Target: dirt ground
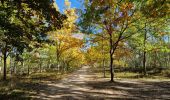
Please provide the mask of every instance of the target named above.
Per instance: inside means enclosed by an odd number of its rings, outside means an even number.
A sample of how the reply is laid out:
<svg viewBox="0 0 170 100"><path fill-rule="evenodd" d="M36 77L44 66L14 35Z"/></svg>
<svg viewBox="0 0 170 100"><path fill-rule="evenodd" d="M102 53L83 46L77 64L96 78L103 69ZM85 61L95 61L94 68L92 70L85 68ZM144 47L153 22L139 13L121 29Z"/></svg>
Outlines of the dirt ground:
<svg viewBox="0 0 170 100"><path fill-rule="evenodd" d="M114 100L116 99L123 100L170 100L170 81L151 80L147 80L129 79L117 79L116 82L112 83L107 80L110 80L106 78L102 78L91 72L89 67L87 66L82 67L82 68L70 75L58 82L52 81L51 81L47 83L38 84L38 86L33 86L34 90L38 91L37 93L31 96L33 99L52 100Z"/></svg>

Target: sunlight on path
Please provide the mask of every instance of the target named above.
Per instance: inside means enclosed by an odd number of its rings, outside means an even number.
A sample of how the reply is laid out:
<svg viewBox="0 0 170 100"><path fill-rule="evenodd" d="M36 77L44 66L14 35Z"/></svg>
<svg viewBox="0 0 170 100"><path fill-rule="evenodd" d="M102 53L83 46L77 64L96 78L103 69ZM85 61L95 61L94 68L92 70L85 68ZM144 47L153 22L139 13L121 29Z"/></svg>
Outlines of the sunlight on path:
<svg viewBox="0 0 170 100"><path fill-rule="evenodd" d="M147 98L147 100L154 99L160 100L163 98L170 99L170 91L165 88L169 89L170 88L169 83L163 84L161 83L160 85L156 83L146 83L141 81L127 80L119 80L119 82L113 83L107 82L106 79L100 78L94 73L90 72L90 70L89 66L83 66L82 68L67 77L63 79L59 82L53 82L49 83L46 87L42 87L40 91L40 93L35 96L32 97L36 99L49 100L57 100L55 99L62 100L106 100L121 99L140 100L138 99L143 100ZM167 87L164 86L168 85L167 86ZM161 86L163 85L164 87Z"/></svg>

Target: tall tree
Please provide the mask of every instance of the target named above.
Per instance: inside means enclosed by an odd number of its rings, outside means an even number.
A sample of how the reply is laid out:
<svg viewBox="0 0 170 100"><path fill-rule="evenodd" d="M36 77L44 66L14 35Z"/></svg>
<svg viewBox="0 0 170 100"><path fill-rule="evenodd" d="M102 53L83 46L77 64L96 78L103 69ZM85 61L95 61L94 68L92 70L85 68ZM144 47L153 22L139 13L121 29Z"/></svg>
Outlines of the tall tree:
<svg viewBox="0 0 170 100"><path fill-rule="evenodd" d="M168 11L166 10L169 9L168 2L167 0L149 0L147 1L142 2L140 12L141 10L141 12L144 16L143 15L144 19L144 28L145 26L144 31L143 47L144 45L143 52L143 72L145 76L147 72L146 67L146 62L147 58L146 60L147 49L151 49L150 48L146 48L147 39L149 36L153 36L157 35L159 37L157 34L157 32L154 32L155 31L151 29L155 26L152 24L155 24L159 27L155 30L159 30L158 32L162 31L158 29L160 29L159 25L164 26L161 29L165 29L166 27L166 23L168 22L166 22L169 15Z"/></svg>
<svg viewBox="0 0 170 100"><path fill-rule="evenodd" d="M136 9L133 2L124 1L120 0L112 1L114 0L103 1L105 0L93 0L95 1L87 2L86 5L86 9L83 13L81 17L80 25L82 26L83 31L86 30L94 33L94 30L96 30L96 32L101 32L99 31L103 29L106 30L106 34L109 36L110 58L110 68L111 80L113 83L114 79L114 65L113 67L114 54L120 42L134 34L127 31L127 29L132 28L135 26L134 23L136 20L138 16L135 13Z"/></svg>
<svg viewBox="0 0 170 100"><path fill-rule="evenodd" d="M0 3L0 21L1 21L0 25L0 29L3 31L0 33L4 35L4 38L1 40L4 42L0 48L2 52L4 61L4 72L3 79L6 80L6 60L11 51L15 49L15 51L19 54L21 54L25 48L30 48L31 46L31 42L34 43L32 46L37 46L37 44L46 40L46 32L57 28L61 28L62 26L62 22L66 17L58 12L55 7L54 5L54 1L50 0L37 1L35 0L28 1L22 0L21 1L15 0L1 0Z"/></svg>
<svg viewBox="0 0 170 100"><path fill-rule="evenodd" d="M64 13L67 17L67 18L63 23L63 27L59 30L58 30L50 33L53 33L49 35L55 42L56 50L56 54L57 56L58 68L60 64L59 65L62 56L64 56L63 53L70 50L68 49L72 49L77 47L81 47L82 43L81 39L78 39L74 37L75 34L78 30L77 31L77 27L75 23L76 23L78 17L76 13L76 9L75 8L71 8L71 2L69 0L65 0L65 6Z"/></svg>

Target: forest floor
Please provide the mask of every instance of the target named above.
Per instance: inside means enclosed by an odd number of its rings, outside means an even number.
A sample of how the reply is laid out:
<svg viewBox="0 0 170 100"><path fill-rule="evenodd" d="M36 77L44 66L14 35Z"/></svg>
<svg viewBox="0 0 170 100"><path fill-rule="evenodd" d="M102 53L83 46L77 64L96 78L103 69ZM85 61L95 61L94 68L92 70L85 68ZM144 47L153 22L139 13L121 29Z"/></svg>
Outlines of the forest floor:
<svg viewBox="0 0 170 100"><path fill-rule="evenodd" d="M45 100L111 100L115 99L126 100L161 100L170 99L170 81L166 80L150 79L146 80L134 79L116 79L116 82L112 83L108 81L110 79L108 78L103 78L96 73L95 73L87 66L85 66L76 71L62 79L57 81L52 80L50 81L43 82L43 81L35 83L24 84L20 84L24 90L25 91L30 91L24 94L20 93L19 97L17 98L16 97L11 100L15 100L14 99L18 100L18 98L24 99L25 100L27 96L28 98L26 99ZM9 99L10 98L5 98L5 100ZM20 90L14 90L16 91L14 92L18 91ZM3 99L1 96L1 100Z"/></svg>

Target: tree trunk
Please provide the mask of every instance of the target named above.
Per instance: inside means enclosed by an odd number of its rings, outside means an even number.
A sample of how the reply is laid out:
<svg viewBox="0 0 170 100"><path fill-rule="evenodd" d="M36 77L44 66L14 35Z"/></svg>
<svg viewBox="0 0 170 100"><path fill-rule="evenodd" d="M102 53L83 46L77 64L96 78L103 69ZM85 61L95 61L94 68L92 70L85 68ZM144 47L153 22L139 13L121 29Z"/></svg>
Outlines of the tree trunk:
<svg viewBox="0 0 170 100"><path fill-rule="evenodd" d="M59 56L57 54L57 68L58 72L59 72L61 68L60 67L60 63L59 65L60 60L59 62Z"/></svg>
<svg viewBox="0 0 170 100"><path fill-rule="evenodd" d="M111 54L110 56L110 68L111 80L109 81L113 82L114 80L114 73L113 62L113 58Z"/></svg>
<svg viewBox="0 0 170 100"><path fill-rule="evenodd" d="M13 72L12 59L11 55L10 58L10 73L12 77Z"/></svg>
<svg viewBox="0 0 170 100"><path fill-rule="evenodd" d="M24 61L22 61L22 74L24 74L24 68L25 66Z"/></svg>
<svg viewBox="0 0 170 100"><path fill-rule="evenodd" d="M39 67L39 71L41 74L42 70L42 62L40 62Z"/></svg>
<svg viewBox="0 0 170 100"><path fill-rule="evenodd" d="M49 59L47 63L48 69L50 69L50 61Z"/></svg>
<svg viewBox="0 0 170 100"><path fill-rule="evenodd" d="M60 60L60 55L59 51L60 45L57 41L56 46L56 50L57 62L57 66L58 74L62 68L61 69Z"/></svg>
<svg viewBox="0 0 170 100"><path fill-rule="evenodd" d="M143 70L145 76L147 72L146 71L146 51L144 51L143 56Z"/></svg>
<svg viewBox="0 0 170 100"><path fill-rule="evenodd" d="M105 67L105 61L104 58L102 62L103 70L103 74L104 76L102 77L106 78Z"/></svg>
<svg viewBox="0 0 170 100"><path fill-rule="evenodd" d="M30 72L30 66L28 64L27 68L28 66L27 71L28 76Z"/></svg>
<svg viewBox="0 0 170 100"><path fill-rule="evenodd" d="M17 63L14 59L14 74L18 73L17 72Z"/></svg>
<svg viewBox="0 0 170 100"><path fill-rule="evenodd" d="M109 81L114 82L114 74L113 61L113 53L114 55L113 50L113 45L112 34L110 34L110 70L111 80Z"/></svg>
<svg viewBox="0 0 170 100"><path fill-rule="evenodd" d="M2 59L0 56L0 74L3 73L2 71L3 67L2 69L2 62L3 64Z"/></svg>
<svg viewBox="0 0 170 100"><path fill-rule="evenodd" d="M104 50L104 42L103 44L104 38L104 33L102 36L102 55L103 57L102 62L103 74L104 79L106 77L105 72L105 63Z"/></svg>
<svg viewBox="0 0 170 100"><path fill-rule="evenodd" d="M146 45L147 35L146 22L145 24L145 28L144 41L143 40L144 44L143 59L143 72L145 76L147 72L146 67Z"/></svg>
<svg viewBox="0 0 170 100"><path fill-rule="evenodd" d="M5 50L4 55L4 62L3 75L3 80L6 80L6 73L7 61L6 62L7 58L7 55Z"/></svg>

